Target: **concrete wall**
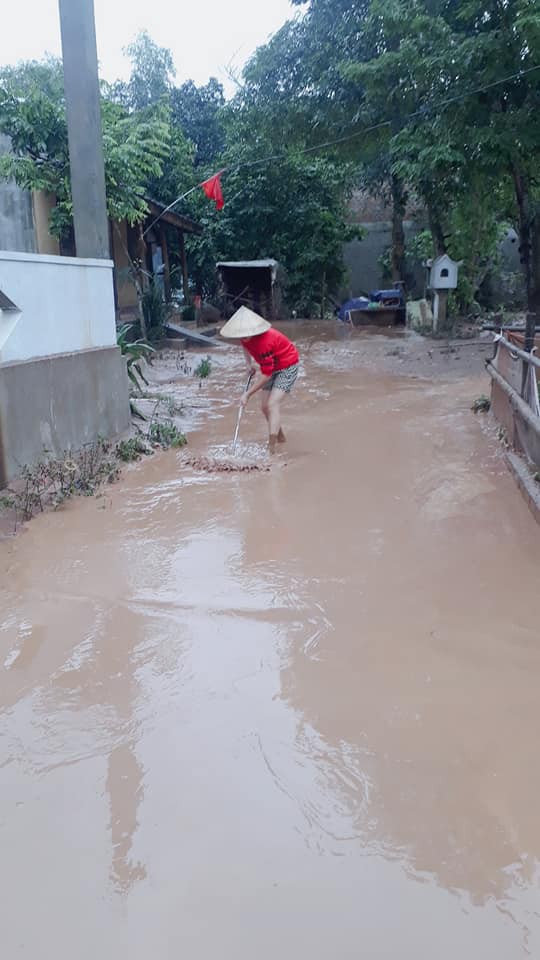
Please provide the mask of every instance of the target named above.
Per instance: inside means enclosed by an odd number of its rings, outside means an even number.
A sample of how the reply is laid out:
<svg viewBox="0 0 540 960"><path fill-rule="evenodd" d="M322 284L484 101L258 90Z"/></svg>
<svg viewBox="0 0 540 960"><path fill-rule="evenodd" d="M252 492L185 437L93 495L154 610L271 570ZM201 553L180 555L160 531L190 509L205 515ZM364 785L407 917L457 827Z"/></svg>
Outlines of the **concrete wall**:
<svg viewBox="0 0 540 960"><path fill-rule="evenodd" d="M0 181L0 250L16 250L26 252L33 252L36 248L32 210L32 203L31 194L22 190L13 182ZM10 141L8 137L0 135L0 155L10 152Z"/></svg>
<svg viewBox="0 0 540 960"><path fill-rule="evenodd" d="M56 455L67 449L77 449L101 436L114 436L128 428L130 419L128 382L125 362L117 346L111 261L77 259L0 251L0 488L17 475L23 465L33 463L43 455L44 448Z"/></svg>
<svg viewBox="0 0 540 960"><path fill-rule="evenodd" d="M44 455L44 449L56 455L70 449L78 449L102 436L115 436L128 429L130 418L126 364L117 346L17 363L0 364L0 489L19 474L22 466L34 462Z"/></svg>
<svg viewBox="0 0 540 960"><path fill-rule="evenodd" d="M0 312L0 362L23 361L45 356L116 345L114 300L111 261L80 259L8 252L0 252L0 289L18 308L19 314Z"/></svg>
<svg viewBox="0 0 540 960"><path fill-rule="evenodd" d="M347 297L355 297L364 292L391 286L388 280L383 280L379 259L388 249L391 243L391 223L387 221L376 222L366 221L359 224L367 231L364 239L351 241L344 246L344 259L349 272L349 277L343 293ZM406 241L412 237L419 229L416 221L405 221L404 226ZM423 296L422 276L420 272L416 280L416 289L414 293Z"/></svg>
<svg viewBox="0 0 540 960"><path fill-rule="evenodd" d="M389 286L388 281L382 279L382 272L378 262L380 256L386 252L391 243L391 208L382 196L372 196L363 190L356 190L349 203L348 219L350 223L362 226L367 233L363 241L353 241L344 246L344 256L349 272L349 280L342 292L343 297L358 296L361 292ZM488 297L493 306L504 306L515 309L525 308L526 302L525 283L519 255L519 239L515 229L509 228L499 245L500 267L489 274L482 295ZM404 222L406 242L418 231L427 228L426 210L411 198L406 209ZM415 269L414 284L409 291L415 297L424 297L425 273L419 264ZM410 276L408 282L411 287Z"/></svg>

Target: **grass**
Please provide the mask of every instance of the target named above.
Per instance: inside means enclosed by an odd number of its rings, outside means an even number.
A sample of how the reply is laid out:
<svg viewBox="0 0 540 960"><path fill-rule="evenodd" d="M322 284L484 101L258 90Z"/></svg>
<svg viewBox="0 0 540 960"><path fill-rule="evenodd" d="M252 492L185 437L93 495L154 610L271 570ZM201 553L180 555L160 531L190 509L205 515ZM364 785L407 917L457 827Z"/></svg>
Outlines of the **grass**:
<svg viewBox="0 0 540 960"><path fill-rule="evenodd" d="M194 372L195 377L196 375L200 380L208 378L211 372L212 367L210 357L205 357L207 358L202 359L197 367Z"/></svg>

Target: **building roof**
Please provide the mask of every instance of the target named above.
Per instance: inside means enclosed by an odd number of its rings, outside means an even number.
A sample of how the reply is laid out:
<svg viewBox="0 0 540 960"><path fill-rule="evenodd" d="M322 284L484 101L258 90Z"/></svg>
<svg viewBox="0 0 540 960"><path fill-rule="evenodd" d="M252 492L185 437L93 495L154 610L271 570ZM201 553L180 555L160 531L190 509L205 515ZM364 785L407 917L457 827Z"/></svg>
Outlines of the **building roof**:
<svg viewBox="0 0 540 960"><path fill-rule="evenodd" d="M186 216L167 209L166 205L152 198L145 197L151 216L169 224L175 227L182 232L198 235L202 235L203 229L199 223Z"/></svg>
<svg viewBox="0 0 540 960"><path fill-rule="evenodd" d="M273 259L265 259L261 260L239 261L217 262L217 268L262 268L273 269L278 267L279 265L277 261Z"/></svg>

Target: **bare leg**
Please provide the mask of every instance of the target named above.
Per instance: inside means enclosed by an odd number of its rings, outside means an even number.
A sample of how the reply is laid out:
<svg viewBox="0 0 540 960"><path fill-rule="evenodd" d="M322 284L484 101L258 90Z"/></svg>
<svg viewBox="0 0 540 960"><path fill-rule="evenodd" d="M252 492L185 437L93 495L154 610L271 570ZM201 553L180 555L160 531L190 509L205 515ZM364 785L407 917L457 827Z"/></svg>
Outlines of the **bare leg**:
<svg viewBox="0 0 540 960"><path fill-rule="evenodd" d="M281 416L280 405L284 395L284 391L275 388L270 391L268 407L269 413L270 452L274 452L275 448L281 428Z"/></svg>
<svg viewBox="0 0 540 960"><path fill-rule="evenodd" d="M269 424L270 416L269 409L270 391L263 391L262 392L261 409L264 416Z"/></svg>

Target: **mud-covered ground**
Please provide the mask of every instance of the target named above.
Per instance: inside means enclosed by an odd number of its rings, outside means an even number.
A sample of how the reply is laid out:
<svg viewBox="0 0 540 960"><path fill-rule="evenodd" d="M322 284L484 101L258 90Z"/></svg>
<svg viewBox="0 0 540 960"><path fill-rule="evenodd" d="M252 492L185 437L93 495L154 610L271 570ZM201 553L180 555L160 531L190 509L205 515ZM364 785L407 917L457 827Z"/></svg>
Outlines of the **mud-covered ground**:
<svg viewBox="0 0 540 960"><path fill-rule="evenodd" d="M286 448L268 472L212 474L186 467L181 450L162 453L127 467L122 480L97 499L79 499L38 517L18 536L0 543L0 795L2 939L4 956L48 960L106 957L153 958L346 958L515 960L540 954L540 784L536 733L539 724L538 531L490 434L469 406L488 386L482 358L492 348L465 344L455 354L408 335L301 326L290 329L302 350L302 373L285 415ZM195 457L230 442L244 373L236 351L223 347L202 385L169 354L152 367L153 386L173 393ZM254 403L243 420L241 442L264 457L264 423Z"/></svg>

